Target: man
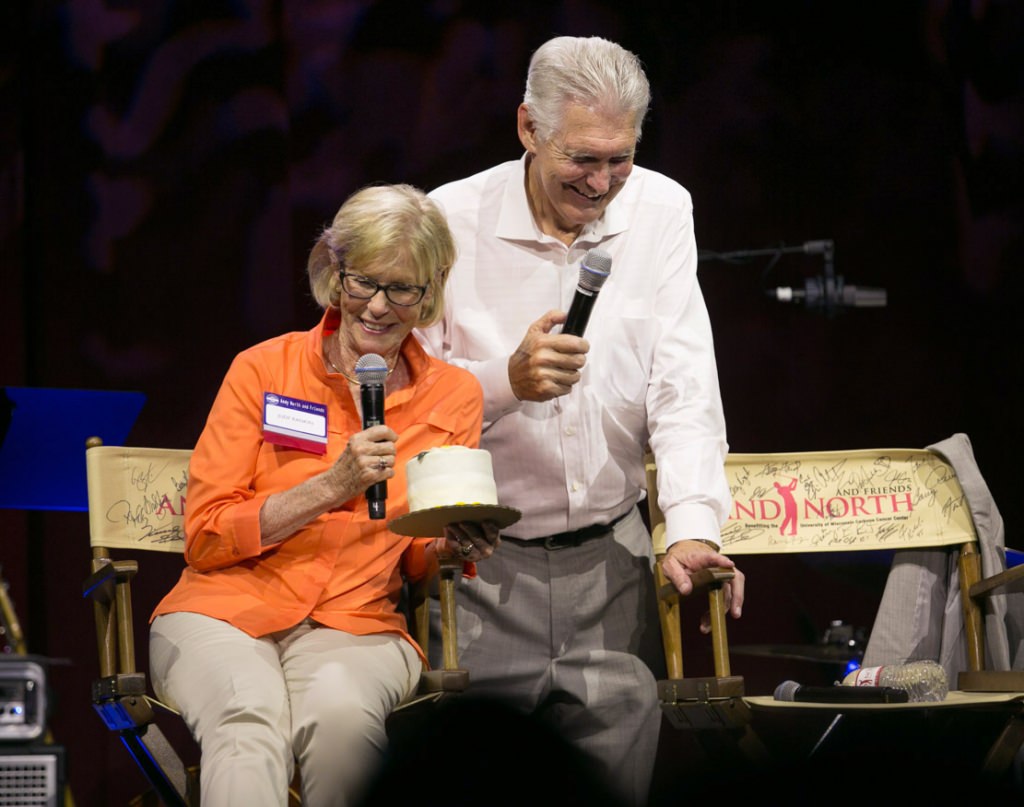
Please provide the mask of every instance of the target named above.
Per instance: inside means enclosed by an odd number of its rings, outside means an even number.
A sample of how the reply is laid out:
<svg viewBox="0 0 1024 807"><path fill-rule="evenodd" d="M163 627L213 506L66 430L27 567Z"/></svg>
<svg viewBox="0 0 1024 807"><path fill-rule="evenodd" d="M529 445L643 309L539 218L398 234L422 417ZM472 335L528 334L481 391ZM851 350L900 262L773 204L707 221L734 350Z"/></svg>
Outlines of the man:
<svg viewBox="0 0 1024 807"><path fill-rule="evenodd" d="M654 676L640 657L644 640L655 627L651 541L636 506L643 496L645 446L657 455L660 504L667 520L667 575L683 594L689 593L691 571L734 563L718 552L720 531L731 502L723 468L727 446L710 326L696 276L697 257L689 193L672 180L632 163L651 93L637 57L605 39L559 37L544 44L531 59L524 100L518 110L518 132L526 155L432 192L445 211L460 251L449 281L448 308L443 322L419 335L430 351L473 372L484 386L485 404L482 446L492 453L500 502L523 512L475 580L464 580L458 596L460 664L470 671L473 693L502 697L552 721L563 734L602 762L630 804L646 802L661 725ZM580 259L595 246L612 256L612 269L594 304L585 338L559 332L577 288ZM729 591L731 615L740 616L744 577L738 572Z"/></svg>

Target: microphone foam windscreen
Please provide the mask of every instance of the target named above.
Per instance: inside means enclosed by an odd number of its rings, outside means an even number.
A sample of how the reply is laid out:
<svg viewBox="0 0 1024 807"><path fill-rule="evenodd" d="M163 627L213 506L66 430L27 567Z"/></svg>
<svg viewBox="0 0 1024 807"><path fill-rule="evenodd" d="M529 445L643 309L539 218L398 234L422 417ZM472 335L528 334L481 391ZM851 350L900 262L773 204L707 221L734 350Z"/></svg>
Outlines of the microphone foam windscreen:
<svg viewBox="0 0 1024 807"><path fill-rule="evenodd" d="M800 685L794 681L788 680L779 684L774 691L774 696L775 700L791 702L795 700L796 693Z"/></svg>
<svg viewBox="0 0 1024 807"><path fill-rule="evenodd" d="M610 273L612 262L610 254L600 248L595 248L588 251L581 262L578 283L581 288L591 292L598 292Z"/></svg>
<svg viewBox="0 0 1024 807"><path fill-rule="evenodd" d="M357 361L355 367L356 376L361 384L384 384L389 372L386 362L383 357L377 354L370 353L362 355Z"/></svg>

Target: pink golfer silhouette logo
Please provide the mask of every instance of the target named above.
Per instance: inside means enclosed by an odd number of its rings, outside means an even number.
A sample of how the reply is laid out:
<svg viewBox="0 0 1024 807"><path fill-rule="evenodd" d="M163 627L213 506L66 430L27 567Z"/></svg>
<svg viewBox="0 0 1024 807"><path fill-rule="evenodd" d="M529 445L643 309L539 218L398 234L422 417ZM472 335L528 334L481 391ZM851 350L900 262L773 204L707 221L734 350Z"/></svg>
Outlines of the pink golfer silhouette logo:
<svg viewBox="0 0 1024 807"><path fill-rule="evenodd" d="M796 488L798 480L791 477L791 482L787 485L783 485L778 482L773 483L779 495L783 499L784 517L779 529L780 535L795 535L797 527L797 505L793 493Z"/></svg>

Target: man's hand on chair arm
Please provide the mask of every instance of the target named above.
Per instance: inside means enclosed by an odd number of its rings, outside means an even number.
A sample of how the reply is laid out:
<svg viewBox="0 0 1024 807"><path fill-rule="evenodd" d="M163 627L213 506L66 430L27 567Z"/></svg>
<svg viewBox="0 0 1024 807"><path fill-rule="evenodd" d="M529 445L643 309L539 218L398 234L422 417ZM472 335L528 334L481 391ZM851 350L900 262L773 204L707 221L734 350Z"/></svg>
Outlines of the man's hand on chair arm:
<svg viewBox="0 0 1024 807"><path fill-rule="evenodd" d="M724 584L723 588L727 612L734 618L740 618L744 597L744 575L735 565L733 561L709 544L699 540L684 539L673 543L668 549L662 563L662 570L666 577L677 589L681 595L687 595L694 589L690 575L700 570L717 567L731 569L735 575L732 580ZM710 628L703 619L701 626L702 632L709 632Z"/></svg>

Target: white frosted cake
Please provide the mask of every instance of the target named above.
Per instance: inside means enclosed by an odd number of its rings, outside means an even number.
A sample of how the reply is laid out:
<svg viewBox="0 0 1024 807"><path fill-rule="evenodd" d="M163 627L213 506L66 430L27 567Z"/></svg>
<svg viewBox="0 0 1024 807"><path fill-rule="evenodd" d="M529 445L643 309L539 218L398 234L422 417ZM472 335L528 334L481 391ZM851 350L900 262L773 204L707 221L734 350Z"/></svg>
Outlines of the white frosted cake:
<svg viewBox="0 0 1024 807"><path fill-rule="evenodd" d="M408 504L411 512L453 505L486 504L497 505L497 495L490 452L480 449L472 449L462 446L442 446L422 452L406 463Z"/></svg>

